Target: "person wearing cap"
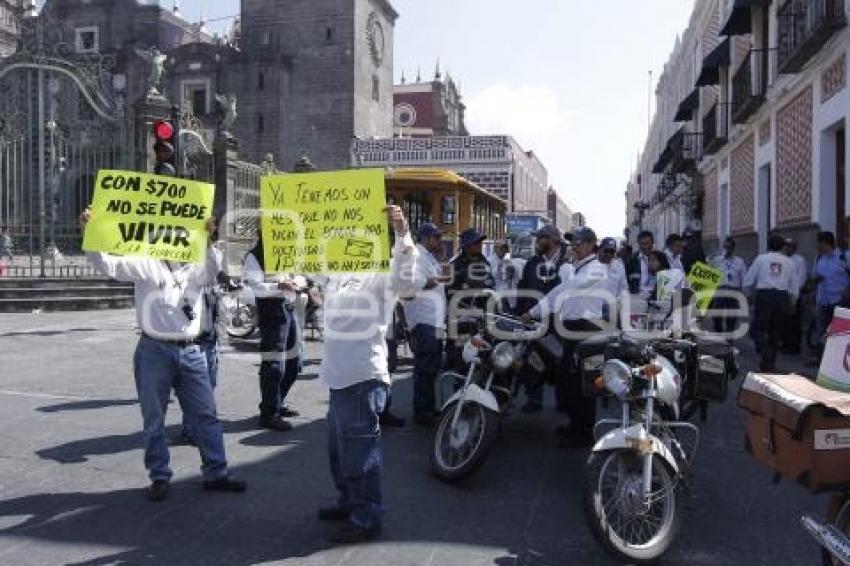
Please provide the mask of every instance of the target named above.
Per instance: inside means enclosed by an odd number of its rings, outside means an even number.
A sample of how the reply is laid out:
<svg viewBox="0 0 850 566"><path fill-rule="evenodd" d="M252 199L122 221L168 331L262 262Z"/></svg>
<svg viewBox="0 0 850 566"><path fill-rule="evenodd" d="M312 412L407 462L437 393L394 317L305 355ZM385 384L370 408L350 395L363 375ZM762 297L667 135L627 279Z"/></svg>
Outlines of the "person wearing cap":
<svg viewBox="0 0 850 566"><path fill-rule="evenodd" d="M782 339L782 348L784 353L794 355L801 353L802 323L804 307L809 296L808 289L808 266L804 257L797 252L797 242L791 238L786 238L783 251L792 261L795 267L799 289L798 298L793 310L784 326L784 331Z"/></svg>
<svg viewBox="0 0 850 566"><path fill-rule="evenodd" d="M711 259L710 264L723 273L722 283L719 288L723 296L715 298L712 302L712 310L724 311L722 315L714 318L715 331L721 333L731 333L735 331L738 321L728 313L732 310L740 307L740 300L730 295L735 292L740 293L743 289L743 283L747 270L747 265L743 258L735 254L736 246L736 240L730 236L725 239L723 246L723 252Z"/></svg>
<svg viewBox="0 0 850 566"><path fill-rule="evenodd" d="M562 336L564 343L563 364L559 371L566 395L566 407L570 420L569 427L561 431L563 445L573 447L585 447L591 445L593 440L593 429L596 422L596 399L583 394L581 379L573 363L573 353L580 342L605 327L604 318L605 299L599 295L608 289L609 268L598 260L596 253L597 238L594 231L586 227L575 230L572 249L574 262L569 278L561 283L541 300L539 304L522 316L526 319L543 320L553 313L560 318L562 329L567 333Z"/></svg>
<svg viewBox="0 0 850 566"><path fill-rule="evenodd" d="M434 424L436 413L435 382L442 365L442 339L445 329L446 298L445 287L441 261L444 250L441 230L433 223L422 223L418 230L418 253L417 268L422 286L413 296L403 300L405 315L411 335L411 344L414 356L413 382L414 386L413 399L414 424L421 426L430 426Z"/></svg>
<svg viewBox="0 0 850 566"><path fill-rule="evenodd" d="M628 288L625 270L622 262L616 257L618 248L618 244L616 239L608 237L603 239L600 243L597 255L599 261L608 268L607 289L611 295L612 299L604 304L606 312L605 320L609 321L616 320L617 313L608 312L611 304L619 305L619 303L624 294L628 293Z"/></svg>
<svg viewBox="0 0 850 566"><path fill-rule="evenodd" d="M850 268L847 257L841 250L836 248L836 241L834 233L826 231L817 234L818 256L813 269L813 275L814 281L817 286L815 297L817 312L817 335L822 337L831 323L835 308L847 297L850 284Z"/></svg>
<svg viewBox="0 0 850 566"><path fill-rule="evenodd" d="M536 306L541 298L553 290L570 276L569 251L557 228L551 225L546 225L533 234L536 238L536 255L525 264L517 287L520 294L517 299L516 312L521 314L527 312ZM528 399L522 410L527 413L539 412L543 407L543 383L526 390ZM562 392L559 398L559 409L565 410L565 403ZM550 330L554 332L554 325L550 323Z"/></svg>
<svg viewBox="0 0 850 566"><path fill-rule="evenodd" d="M791 306L796 300L799 287L793 263L782 251L784 244L784 237L773 234L768 241L768 252L757 256L744 279L743 288L755 288L755 298L752 333L757 349L761 353L760 371L774 371L777 351L786 314Z"/></svg>

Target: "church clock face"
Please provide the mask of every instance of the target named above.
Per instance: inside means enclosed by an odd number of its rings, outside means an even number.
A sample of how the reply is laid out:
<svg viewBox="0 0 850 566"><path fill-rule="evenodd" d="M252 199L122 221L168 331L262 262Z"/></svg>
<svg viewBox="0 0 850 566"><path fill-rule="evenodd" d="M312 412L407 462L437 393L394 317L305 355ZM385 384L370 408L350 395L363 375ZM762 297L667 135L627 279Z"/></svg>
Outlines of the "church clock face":
<svg viewBox="0 0 850 566"><path fill-rule="evenodd" d="M383 27L376 13L372 13L368 19L367 30L367 36L371 55L375 65L380 66L384 60L386 45L386 39Z"/></svg>

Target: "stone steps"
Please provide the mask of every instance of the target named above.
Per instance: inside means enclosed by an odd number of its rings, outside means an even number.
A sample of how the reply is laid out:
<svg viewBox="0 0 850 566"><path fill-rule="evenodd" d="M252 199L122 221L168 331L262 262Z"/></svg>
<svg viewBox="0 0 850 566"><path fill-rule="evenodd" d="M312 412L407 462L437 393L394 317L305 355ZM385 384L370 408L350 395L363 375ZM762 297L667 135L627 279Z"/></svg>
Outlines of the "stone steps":
<svg viewBox="0 0 850 566"><path fill-rule="evenodd" d="M133 285L113 281L103 278L68 279L52 278L0 278L0 312L31 312L35 310L48 311L70 311L131 308L134 303Z"/></svg>

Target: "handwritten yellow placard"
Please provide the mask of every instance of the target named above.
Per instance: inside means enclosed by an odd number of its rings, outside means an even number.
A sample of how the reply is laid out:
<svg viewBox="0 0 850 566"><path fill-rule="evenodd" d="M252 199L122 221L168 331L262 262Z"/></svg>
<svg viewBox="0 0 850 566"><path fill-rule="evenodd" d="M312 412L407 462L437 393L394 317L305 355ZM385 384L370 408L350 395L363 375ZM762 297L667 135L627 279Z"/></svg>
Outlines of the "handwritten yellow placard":
<svg viewBox="0 0 850 566"><path fill-rule="evenodd" d="M121 255L142 256L156 259L198 263L204 260L208 243L207 220L212 214L215 187L211 184L130 171L100 170L97 176L91 207L92 217L86 228L83 241L83 250Z"/></svg>
<svg viewBox="0 0 850 566"><path fill-rule="evenodd" d="M266 271L272 273L339 273L384 272L389 270L389 229L386 212L385 172L381 169L366 169L315 173L271 175L261 180L260 204L263 212L262 225Z"/></svg>
<svg viewBox="0 0 850 566"><path fill-rule="evenodd" d="M702 262L697 262L693 266L688 276L688 281L692 290L697 294L697 307L701 314L705 314L713 298L714 294L723 281L723 272L713 267Z"/></svg>

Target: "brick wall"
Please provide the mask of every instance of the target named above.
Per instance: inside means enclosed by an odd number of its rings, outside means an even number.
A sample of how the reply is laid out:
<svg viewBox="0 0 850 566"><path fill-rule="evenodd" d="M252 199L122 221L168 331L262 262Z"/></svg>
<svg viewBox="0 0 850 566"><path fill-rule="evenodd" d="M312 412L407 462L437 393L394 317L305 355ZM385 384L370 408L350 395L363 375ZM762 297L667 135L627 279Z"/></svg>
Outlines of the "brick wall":
<svg viewBox="0 0 850 566"><path fill-rule="evenodd" d="M754 228L754 191L755 187L754 180L754 150L755 140L754 135L751 135L733 150L731 160L730 185L730 214L731 230L733 234L738 235L752 232Z"/></svg>
<svg viewBox="0 0 850 566"><path fill-rule="evenodd" d="M704 175L704 211L703 224L705 237L710 238L718 238L717 232L718 206L717 169L713 168Z"/></svg>
<svg viewBox="0 0 850 566"><path fill-rule="evenodd" d="M777 117L776 137L777 149L777 225L784 226L807 223L811 220L812 178L812 150L813 88L810 84L805 90L778 112Z"/></svg>

